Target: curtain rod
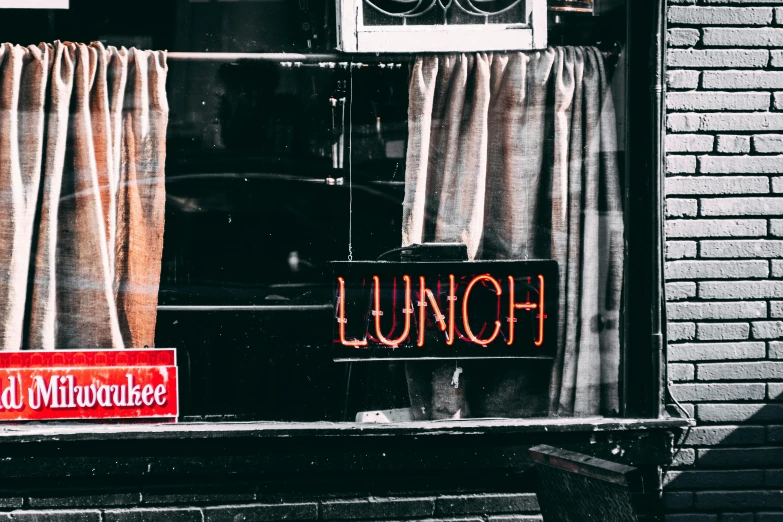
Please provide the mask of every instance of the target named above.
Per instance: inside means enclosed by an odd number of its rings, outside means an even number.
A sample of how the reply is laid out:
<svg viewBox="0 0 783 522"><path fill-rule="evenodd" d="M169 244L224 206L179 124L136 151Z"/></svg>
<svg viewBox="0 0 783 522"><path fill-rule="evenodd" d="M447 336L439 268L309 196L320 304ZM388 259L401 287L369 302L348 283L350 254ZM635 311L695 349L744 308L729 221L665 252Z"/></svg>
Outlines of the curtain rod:
<svg viewBox="0 0 783 522"><path fill-rule="evenodd" d="M413 60L416 54L361 54L339 53L238 53L216 52L167 52L167 59L177 61L210 62L262 61L286 63L288 64L299 63L320 64L318 63L366 64L406 63ZM607 60L613 56L614 52L601 52Z"/></svg>
<svg viewBox="0 0 783 522"><path fill-rule="evenodd" d="M408 62L415 56L410 54L358 54L336 53L238 53L216 52L167 52L167 60L186 61L231 62L242 60L301 63L371 63Z"/></svg>

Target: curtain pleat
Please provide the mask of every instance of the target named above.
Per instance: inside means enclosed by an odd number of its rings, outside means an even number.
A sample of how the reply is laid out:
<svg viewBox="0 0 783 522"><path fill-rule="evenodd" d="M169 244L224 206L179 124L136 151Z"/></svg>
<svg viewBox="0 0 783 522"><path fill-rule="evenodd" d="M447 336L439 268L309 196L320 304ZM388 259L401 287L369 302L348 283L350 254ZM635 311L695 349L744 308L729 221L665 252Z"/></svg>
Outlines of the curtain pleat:
<svg viewBox="0 0 783 522"><path fill-rule="evenodd" d="M123 337L134 346L153 345L163 239L163 227L165 208L164 166L168 107L165 89L166 66L163 54L131 50L129 58L130 70L127 93L122 118L122 158L120 172L120 191L118 201L118 229L116 249L117 269L117 301Z"/></svg>
<svg viewBox="0 0 783 522"><path fill-rule="evenodd" d="M55 346L56 324L57 313L56 268L59 208L59 199L62 183L62 174L65 165L66 143L70 114L70 101L73 89L74 61L64 45L56 45L47 49L52 56L51 81L45 140L45 161L42 174L43 189L41 195L40 216L36 251L34 265L34 281L29 309L29 337L27 344L34 347L51 348ZM18 343L2 345L6 349L16 349ZM2 324L10 321L4 316L0 316Z"/></svg>
<svg viewBox="0 0 783 522"><path fill-rule="evenodd" d="M0 331L3 347L19 347L22 341L24 317L34 218L39 188L44 130L44 112L50 54L48 47L22 47L3 44L0 48L0 205L4 210L0 214L0 299Z"/></svg>
<svg viewBox="0 0 783 522"><path fill-rule="evenodd" d="M548 406L539 361L463 362L467 391L456 392L448 385L455 363L409 363L407 370L413 413L434 419L469 413L475 416L532 416L548 410L551 415L580 416L617 413L620 348L619 314L624 256L624 235L614 106L601 55L595 48L563 47L537 52L426 56L417 58L413 66L410 87L408 164L403 215L403 245L434 241L465 242L471 259L557 259L560 273L557 353L550 370Z"/></svg>
<svg viewBox="0 0 783 522"><path fill-rule="evenodd" d="M4 209L0 231L0 328L2 332L2 349L109 348L153 346L163 232L165 139L168 110L165 93L166 67L164 53L70 43L58 43L26 48L4 44L0 49L0 192Z"/></svg>

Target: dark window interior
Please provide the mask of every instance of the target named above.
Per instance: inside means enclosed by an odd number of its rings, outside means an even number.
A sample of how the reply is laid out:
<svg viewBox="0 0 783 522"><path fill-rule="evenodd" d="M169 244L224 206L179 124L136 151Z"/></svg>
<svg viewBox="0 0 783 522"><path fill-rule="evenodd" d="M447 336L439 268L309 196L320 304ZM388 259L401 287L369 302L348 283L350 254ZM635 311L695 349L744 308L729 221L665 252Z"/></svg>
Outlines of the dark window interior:
<svg viewBox="0 0 783 522"><path fill-rule="evenodd" d="M276 420L352 420L356 411L407 406L407 395L403 367L397 363L342 364L331 361L332 310L322 306L331 303L331 283L327 275L327 261L348 259L350 241L354 259L371 260L400 245L407 125L407 66L343 68L308 65L287 67L274 63L170 62L168 81L170 113L166 172L167 204L156 345L178 349L181 372L181 413L186 416ZM131 10L104 0L72 0L69 11L4 10L0 18L1 39L23 45L58 39L181 51L244 52L328 52L334 49L334 4L331 0L238 2L136 0ZM589 44L617 53L625 39L624 9L599 16L562 14L550 20L550 45ZM204 310L193 306L228 307Z"/></svg>

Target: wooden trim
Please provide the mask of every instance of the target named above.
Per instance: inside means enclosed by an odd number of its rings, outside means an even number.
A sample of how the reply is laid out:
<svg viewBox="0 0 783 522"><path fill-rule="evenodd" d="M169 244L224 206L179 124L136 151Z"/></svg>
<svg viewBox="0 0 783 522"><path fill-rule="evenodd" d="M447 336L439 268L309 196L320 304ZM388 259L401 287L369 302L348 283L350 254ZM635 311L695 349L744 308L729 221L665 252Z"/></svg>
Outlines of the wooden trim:
<svg viewBox="0 0 783 522"><path fill-rule="evenodd" d="M546 466L566 472L575 473L588 477L624 486L637 482L636 477L639 473L638 469L633 467L588 455L546 445L538 445L529 449L529 456L537 465Z"/></svg>
<svg viewBox="0 0 783 522"><path fill-rule="evenodd" d="M314 436L332 437L403 436L413 437L447 435L469 435L559 433L574 433L665 430L684 428L692 424L690 420L673 418L651 419L623 419L594 417L590 418L558 419L481 419L417 422L393 424L330 423L326 422L302 423L260 422L234 422L155 424L58 424L0 427L0 442L15 442L113 440L172 439L256 438L290 438Z"/></svg>
<svg viewBox="0 0 783 522"><path fill-rule="evenodd" d="M374 26L362 28L361 33L378 33L403 35L414 34L418 36L424 33L430 35L439 33L445 35L454 32L462 32L469 33L474 36L490 34L494 32L507 32L517 30L531 30L530 24L522 23L514 23L516 24L462 25L440 26L428 26L424 25L414 26Z"/></svg>
<svg viewBox="0 0 783 522"><path fill-rule="evenodd" d="M546 49L548 42L548 29L547 24L548 20L547 13L547 0L532 0L532 11L530 17L530 23L533 32L532 43L532 49Z"/></svg>
<svg viewBox="0 0 783 522"><path fill-rule="evenodd" d="M355 0L336 0L336 10L338 50L345 52L358 52L357 35L358 6L355 4Z"/></svg>
<svg viewBox="0 0 783 522"><path fill-rule="evenodd" d="M399 52L403 53L426 52L465 52L544 49L547 45L547 15L546 0L525 0L525 11L527 19L524 23L514 24L483 24L436 26L376 26L368 27L363 25L363 0L336 0L338 16L338 48L345 52Z"/></svg>
<svg viewBox="0 0 783 522"><path fill-rule="evenodd" d="M358 34L358 48L363 52L458 52L491 51L522 49L530 49L533 44L533 31L528 28L513 29L499 28L488 29L484 26L476 27L461 27L449 26L445 29L421 26L421 30L413 30L405 32L395 31L361 30Z"/></svg>

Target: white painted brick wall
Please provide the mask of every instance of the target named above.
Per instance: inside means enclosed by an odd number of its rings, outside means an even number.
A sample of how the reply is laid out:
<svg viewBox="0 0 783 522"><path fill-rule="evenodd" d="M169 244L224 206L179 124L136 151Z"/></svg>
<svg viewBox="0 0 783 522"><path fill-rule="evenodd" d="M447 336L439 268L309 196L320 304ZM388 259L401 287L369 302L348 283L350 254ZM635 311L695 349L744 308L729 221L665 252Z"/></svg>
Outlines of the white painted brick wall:
<svg viewBox="0 0 783 522"><path fill-rule="evenodd" d="M679 199L669 198L666 202L666 215L669 217L695 217L698 212L698 201L695 199Z"/></svg>
<svg viewBox="0 0 783 522"><path fill-rule="evenodd" d="M779 47L783 47L783 29L775 28L732 28L708 27L703 30L702 42L705 46L718 47L763 47L768 48Z"/></svg>
<svg viewBox="0 0 783 522"><path fill-rule="evenodd" d="M751 7L742 9L726 7L671 7L668 12L668 22L674 24L701 25L737 25L750 26L769 25L773 19L773 9L766 7Z"/></svg>
<svg viewBox="0 0 783 522"><path fill-rule="evenodd" d="M701 37L701 32L697 29L693 29L679 28L677 29L670 29L668 32L668 41L670 47L689 47L697 44Z"/></svg>
<svg viewBox="0 0 783 522"><path fill-rule="evenodd" d="M708 135L680 134L674 134L666 137L666 148L667 152L712 152L716 137Z"/></svg>
<svg viewBox="0 0 783 522"><path fill-rule="evenodd" d="M695 369L694 365L690 364L679 364L673 363L668 366L670 380L675 381L692 381L695 377Z"/></svg>
<svg viewBox="0 0 783 522"><path fill-rule="evenodd" d="M764 301L756 301L754 302L698 302L670 303L667 305L668 319L672 321L689 320L718 320L760 318L767 318L767 303Z"/></svg>
<svg viewBox="0 0 783 522"><path fill-rule="evenodd" d="M747 323L699 323L697 326L697 340L717 341L738 340L748 339L751 326Z"/></svg>
<svg viewBox="0 0 783 522"><path fill-rule="evenodd" d="M750 136L734 135L718 135L716 140L717 146L716 148L719 153L745 153L750 152Z"/></svg>
<svg viewBox="0 0 783 522"><path fill-rule="evenodd" d="M668 0L667 107L666 251L668 366L671 393L697 421L667 477L664 498L668 522L760 522L783 521L783 315L783 0Z"/></svg>
<svg viewBox="0 0 783 522"><path fill-rule="evenodd" d="M713 279L732 279L765 278L769 276L770 271L768 262L764 260L733 260L727 261L697 260L695 261L672 261L666 263L665 271L667 280L690 280Z"/></svg>
<svg viewBox="0 0 783 522"><path fill-rule="evenodd" d="M783 241L769 240L745 240L723 241L703 240L700 244L701 251L700 254L702 258L779 258L783 257Z"/></svg>
<svg viewBox="0 0 783 522"><path fill-rule="evenodd" d="M759 68L767 66L770 60L770 53L766 50L752 50L698 49L685 49L677 50L671 49L667 55L667 66L672 67L686 67L703 68L705 63L709 63L711 67L754 68Z"/></svg>
<svg viewBox="0 0 783 522"><path fill-rule="evenodd" d="M783 172L783 156L751 156L743 155L730 157L718 156L701 156L698 158L701 168L699 173L737 173L774 174Z"/></svg>
<svg viewBox="0 0 783 522"><path fill-rule="evenodd" d="M698 87L700 76L700 72L691 70L669 70L666 76L668 89L694 89Z"/></svg>
<svg viewBox="0 0 783 522"><path fill-rule="evenodd" d="M760 299L783 298L783 281L767 280L757 280L755 281L708 281L699 283L699 296L705 299L719 300L722 299L734 300L739 299Z"/></svg>
<svg viewBox="0 0 783 522"><path fill-rule="evenodd" d="M668 355L670 361L710 361L737 360L746 359L748 354L758 357L763 357L766 353L766 349L763 342L733 342L729 343L683 343L670 346Z"/></svg>
<svg viewBox="0 0 783 522"><path fill-rule="evenodd" d="M697 293L697 287L695 282L680 282L676 283L666 283L666 290L667 296L670 301L681 300L696 297Z"/></svg>
<svg viewBox="0 0 783 522"><path fill-rule="evenodd" d="M666 182L666 195L709 195L732 194L765 194L770 192L770 182L767 176L723 176L719 177L709 176L679 176L677 177L669 177Z"/></svg>
<svg viewBox="0 0 783 522"><path fill-rule="evenodd" d="M779 379L783 371L783 362L761 361L754 362L736 362L714 363L701 364L697 365L696 374L697 380L704 381L723 381L762 380ZM763 345L763 343L744 343L748 345Z"/></svg>
<svg viewBox="0 0 783 522"><path fill-rule="evenodd" d="M724 219L719 220L713 219L703 219L681 220L669 219L666 224L666 236L672 238L693 238L716 237L761 237L766 235L767 225L766 220L756 219L741 220L737 219L732 220Z"/></svg>
<svg viewBox="0 0 783 522"><path fill-rule="evenodd" d="M668 337L670 341L691 340L696 336L696 323L669 323L667 330Z"/></svg>
<svg viewBox="0 0 783 522"><path fill-rule="evenodd" d="M709 111L713 110L724 111L768 110L771 96L769 93L747 92L688 91L689 92L671 92L667 98L667 109L679 111Z"/></svg>
<svg viewBox="0 0 783 522"><path fill-rule="evenodd" d="M666 259L674 259L695 258L697 250L697 243L694 241L667 241L665 246L666 250Z"/></svg>
<svg viewBox="0 0 783 522"><path fill-rule="evenodd" d="M690 402L752 400L763 400L766 396L766 385L759 383L738 383L736 384L677 384L672 386L672 391L682 400Z"/></svg>
<svg viewBox="0 0 783 522"><path fill-rule="evenodd" d="M759 153L779 153L783 152L783 135L779 134L773 134L769 135L765 134L763 135L757 135L753 137L753 151Z"/></svg>
<svg viewBox="0 0 783 522"><path fill-rule="evenodd" d="M776 216L783 214L783 197L730 197L726 198L703 198L701 202L701 214L705 216L740 216L753 215Z"/></svg>

